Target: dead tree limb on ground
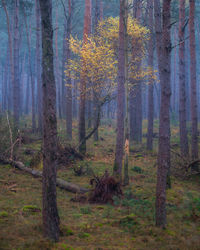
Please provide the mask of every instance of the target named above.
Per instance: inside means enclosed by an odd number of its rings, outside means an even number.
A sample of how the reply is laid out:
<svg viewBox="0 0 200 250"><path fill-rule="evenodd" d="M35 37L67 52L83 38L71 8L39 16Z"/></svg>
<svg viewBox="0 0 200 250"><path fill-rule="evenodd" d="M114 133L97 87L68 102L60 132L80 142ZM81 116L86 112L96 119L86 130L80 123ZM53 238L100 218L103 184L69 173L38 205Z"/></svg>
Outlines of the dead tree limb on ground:
<svg viewBox="0 0 200 250"><path fill-rule="evenodd" d="M34 176L34 177L41 178L42 176L42 172L37 170L35 170L31 168L26 167L22 162L10 160L8 159L4 159L0 158L0 162L4 163L5 164L10 164L12 166L16 167L16 168L21 170ZM88 189L84 188L81 187L76 184L70 183L63 180L59 178L57 178L56 181L56 185L60 188L73 193L85 193L89 191Z"/></svg>

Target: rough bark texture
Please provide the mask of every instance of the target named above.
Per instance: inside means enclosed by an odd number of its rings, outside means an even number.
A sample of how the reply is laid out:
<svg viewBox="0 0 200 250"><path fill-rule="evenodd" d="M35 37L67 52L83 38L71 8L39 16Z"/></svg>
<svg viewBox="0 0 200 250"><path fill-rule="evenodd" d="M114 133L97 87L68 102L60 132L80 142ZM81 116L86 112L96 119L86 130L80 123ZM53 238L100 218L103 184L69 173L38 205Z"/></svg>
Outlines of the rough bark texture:
<svg viewBox="0 0 200 250"><path fill-rule="evenodd" d="M179 94L179 116L180 136L180 144L181 154L184 156L188 156L189 152L188 143L187 131L186 122L187 117L186 116L186 89L185 68L185 41L184 43L185 37L184 38L185 31L185 26L184 28L185 22L185 0L180 0L179 13L179 89L180 93Z"/></svg>
<svg viewBox="0 0 200 250"><path fill-rule="evenodd" d="M116 177L121 179L122 175L122 165L124 149L124 120L125 98L125 31L124 27L125 7L125 0L120 0L120 9L119 30L119 43L118 64L118 76L117 97L117 132L116 143L115 156L114 169L114 174Z"/></svg>
<svg viewBox="0 0 200 250"><path fill-rule="evenodd" d="M190 90L191 96L191 119L192 125L191 150L191 155L193 159L197 159L198 157L198 128L197 107L197 96L196 75L196 52L195 31L195 0L190 0L189 3L190 3L189 20L189 27L190 47L190 86L191 92Z"/></svg>
<svg viewBox="0 0 200 250"><path fill-rule="evenodd" d="M80 94L79 113L79 142L81 143L85 137L85 117L86 99L86 77L84 72L82 76L81 75L80 90ZM91 31L91 0L85 0L85 10L84 23L83 42L85 43L87 42L87 38L89 35ZM86 142L79 147L79 151L83 154L85 154L86 150Z"/></svg>
<svg viewBox="0 0 200 250"><path fill-rule="evenodd" d="M43 170L43 183L42 187L43 193L43 227L45 236L57 242L59 238L59 218L57 209L56 194L56 170L57 161L56 163L57 139L57 131L56 108L56 90L53 67L53 40L52 17L52 0L45 0L47 1L40 0L40 5L42 25L42 64L43 68L42 77L43 103Z"/></svg>
<svg viewBox="0 0 200 250"><path fill-rule="evenodd" d="M147 148L148 150L152 150L153 148L153 130L154 112L154 100L153 95L154 85L152 80L150 79L149 78L148 95L148 123L147 142ZM154 67L154 61L153 63L154 55L154 51L153 24L153 0L148 0L148 27L150 31L150 35L148 51L148 65L153 71Z"/></svg>
<svg viewBox="0 0 200 250"><path fill-rule="evenodd" d="M19 32L19 0L15 0L14 2L15 6L14 23L14 77L13 96L13 107L15 124L15 128L18 129L19 125L19 121L20 105L20 89L19 70L19 39L20 41Z"/></svg>
<svg viewBox="0 0 200 250"><path fill-rule="evenodd" d="M156 199L156 225L160 227L166 227L166 191L167 175L169 171L170 167L170 114L169 116L170 102L171 91L170 84L170 56L171 50L170 27L170 14L171 0L164 0L163 3L162 22L163 20L162 37L161 54L159 54L161 64L159 68L162 71L160 72L161 78L161 105L160 114L159 137L159 142L158 163L157 176ZM159 2L156 0L155 5ZM157 22L157 20L154 21Z"/></svg>

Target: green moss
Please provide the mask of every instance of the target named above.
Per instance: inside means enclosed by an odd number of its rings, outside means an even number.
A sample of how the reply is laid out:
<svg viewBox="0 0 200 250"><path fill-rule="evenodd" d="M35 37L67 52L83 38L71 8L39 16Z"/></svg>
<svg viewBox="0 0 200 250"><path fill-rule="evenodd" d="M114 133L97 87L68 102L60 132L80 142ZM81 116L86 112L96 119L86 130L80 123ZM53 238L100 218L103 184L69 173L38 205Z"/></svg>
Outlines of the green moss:
<svg viewBox="0 0 200 250"><path fill-rule="evenodd" d="M38 212L42 210L35 205L25 205L22 209L22 211L28 213L28 212L31 213Z"/></svg>
<svg viewBox="0 0 200 250"><path fill-rule="evenodd" d="M5 211L1 211L0 214L0 218L3 218L8 217L8 213Z"/></svg>
<svg viewBox="0 0 200 250"><path fill-rule="evenodd" d="M79 234L79 238L89 238L90 236L90 234L88 233L82 232L80 233Z"/></svg>

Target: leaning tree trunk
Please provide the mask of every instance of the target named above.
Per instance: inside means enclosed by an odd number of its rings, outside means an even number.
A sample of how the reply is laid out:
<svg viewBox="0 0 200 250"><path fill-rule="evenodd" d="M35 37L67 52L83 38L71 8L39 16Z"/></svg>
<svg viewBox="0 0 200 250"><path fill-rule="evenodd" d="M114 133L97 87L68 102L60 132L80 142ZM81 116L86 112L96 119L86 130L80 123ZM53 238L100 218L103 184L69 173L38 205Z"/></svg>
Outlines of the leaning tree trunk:
<svg viewBox="0 0 200 250"><path fill-rule="evenodd" d="M42 65L43 69L42 76L43 104L43 186L43 212L42 210L43 218L43 228L45 236L57 242L59 238L59 217L57 209L56 194L56 176L57 164L56 160L57 144L57 131L56 108L56 90L54 74L53 61L53 39L52 16L52 0L45 0L47 1L40 0L41 17L42 25Z"/></svg>
<svg viewBox="0 0 200 250"><path fill-rule="evenodd" d="M198 127L197 108L197 95L196 76L196 51L195 32L195 0L190 0L189 3L190 3L189 20L189 27L190 47L190 84L191 92L190 90L191 98L190 97L191 105L191 116L192 128L191 147L192 155L191 155L193 159L197 159L198 157Z"/></svg>
<svg viewBox="0 0 200 250"><path fill-rule="evenodd" d="M179 117L180 137L180 143L181 155L184 156L188 156L189 154L188 142L187 131L186 122L187 118L186 111L186 89L185 68L185 41L184 43L185 37L184 38L185 31L185 0L180 0L179 13L179 90Z"/></svg>
<svg viewBox="0 0 200 250"><path fill-rule="evenodd" d="M152 79L149 79L148 94L148 123L147 142L147 148L148 150L152 150L153 148L153 130L154 112L154 99L153 95L154 85ZM148 58L148 65L151 69L152 71L154 68L154 51L153 24L153 0L148 0L148 11L149 11L148 15L148 19L150 34L149 44L148 53L149 53Z"/></svg>
<svg viewBox="0 0 200 250"><path fill-rule="evenodd" d="M122 167L124 148L124 123L125 95L125 26L124 28L125 6L126 0L120 0L120 9L119 30L119 43L118 64L118 76L117 97L117 130L116 143L115 156L114 167L113 171L115 176L119 179L121 180L122 178Z"/></svg>
<svg viewBox="0 0 200 250"><path fill-rule="evenodd" d="M87 72L83 72L81 76L80 85L80 94L79 113L79 143L81 143L84 139L86 134L85 129L85 118L86 100L86 77L85 73ZM84 24L83 43L85 43L87 42L87 38L89 35L91 31L91 0L85 0L85 9ZM79 151L83 154L87 153L86 152L86 141L84 144L80 144Z"/></svg>
<svg viewBox="0 0 200 250"><path fill-rule="evenodd" d="M169 171L170 167L170 111L169 113L170 107L170 98L171 94L170 81L170 68L171 64L170 59L171 49L170 26L170 14L171 0L164 0L163 3L162 21L163 19L162 37L161 54L157 55L161 57L159 61L161 63L160 67L161 73L160 71L161 79L161 102L160 117L159 134L158 163L157 176L156 199L156 225L160 227L166 227L166 191L167 175ZM157 5L157 0L155 2ZM154 21L157 22L157 20Z"/></svg>

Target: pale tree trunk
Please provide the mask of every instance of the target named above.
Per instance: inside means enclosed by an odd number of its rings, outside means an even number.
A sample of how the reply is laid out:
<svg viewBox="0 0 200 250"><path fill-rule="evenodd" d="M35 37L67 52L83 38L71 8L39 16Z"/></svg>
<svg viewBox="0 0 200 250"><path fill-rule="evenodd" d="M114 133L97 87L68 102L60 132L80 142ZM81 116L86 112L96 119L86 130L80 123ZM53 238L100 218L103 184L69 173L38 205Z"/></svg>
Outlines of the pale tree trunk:
<svg viewBox="0 0 200 250"><path fill-rule="evenodd" d="M154 83L151 78L150 80L149 78L148 95L148 123L147 142L147 148L148 150L152 150L153 148L153 130L154 112L154 94L153 96L154 88ZM154 70L154 47L153 20L153 0L148 0L148 27L150 31L150 35L148 51L148 66L152 69L150 70Z"/></svg>
<svg viewBox="0 0 200 250"><path fill-rule="evenodd" d="M32 66L31 53L31 41L30 34L27 22L27 18L25 12L25 11L23 8L24 14L24 18L25 22L26 32L28 48L28 52L29 66L29 70L31 82L31 98L32 104L32 132L35 132L36 130L36 126L35 109L35 81L32 70Z"/></svg>
<svg viewBox="0 0 200 250"><path fill-rule="evenodd" d="M87 153L86 152L86 142L82 144L81 143L84 139L86 134L85 129L85 117L86 99L86 80L85 71L81 77L80 84L80 94L79 113L79 142L81 146L79 147L79 151L83 154ZM91 31L91 0L85 0L85 8L84 25L83 42L85 43L87 42L87 38L89 35Z"/></svg>
<svg viewBox="0 0 200 250"><path fill-rule="evenodd" d="M42 27L42 68L43 66L42 79L43 103L43 175L42 179L43 185L42 184L43 202L43 209L42 213L43 217L43 228L45 236L57 242L59 238L59 217L57 209L56 194L56 182L57 162L56 158L57 146L57 131L56 108L56 88L54 75L53 58L53 39L52 16L52 1L50 0L42 1L44 0L39 0L40 4Z"/></svg>
<svg viewBox="0 0 200 250"><path fill-rule="evenodd" d="M124 115L125 103L125 27L124 23L125 11L125 6L126 0L120 0L120 9L119 30L119 43L118 64L118 76L117 97L117 131L116 142L115 157L113 173L117 178L121 180L122 178L122 167L124 148L124 121L125 113Z"/></svg>
<svg viewBox="0 0 200 250"><path fill-rule="evenodd" d="M19 42L20 38L19 31L19 0L15 0L14 4L15 4L14 24L14 77L13 96L13 108L14 114L15 128L18 129L19 127L19 122L20 104L20 89L19 70Z"/></svg>
<svg viewBox="0 0 200 250"><path fill-rule="evenodd" d="M192 127L191 146L191 155L194 160L198 158L198 128L197 107L197 96L196 75L196 52L195 31L195 0L190 0L189 3L190 3L189 20L189 25L190 55L190 86L191 92L190 90L191 100L191 117ZM197 168L196 166L195 169Z"/></svg>
<svg viewBox="0 0 200 250"><path fill-rule="evenodd" d="M170 106L170 98L171 94L170 79L171 71L170 73L171 61L170 55L171 53L171 49L170 26L170 14L171 0L163 0L162 21L163 21L162 28L162 42L160 50L161 54L157 54L160 58L159 63L161 63L160 67L159 65L161 80L161 100L160 117L159 134L158 157L157 181L156 192L156 225L164 228L166 225L166 190L167 176L169 172L170 168ZM158 7L157 4L159 0L154 0L155 7ZM159 20L155 19L155 23ZM156 12L157 18L158 16Z"/></svg>
<svg viewBox="0 0 200 250"><path fill-rule="evenodd" d="M180 0L179 13L179 93L179 117L180 137L180 143L181 155L184 156L188 156L189 154L188 141L187 133L186 120L187 120L186 113L186 89L185 68L185 41L184 43L185 38L184 34L185 34L185 6L185 0Z"/></svg>
<svg viewBox="0 0 200 250"><path fill-rule="evenodd" d="M41 133L42 133L42 93L41 76L41 72L42 74L41 67L42 67L41 62L41 24L40 11L39 0L35 0L35 7L36 25L36 68L37 76L36 74L37 80L37 100L38 126L38 132Z"/></svg>

